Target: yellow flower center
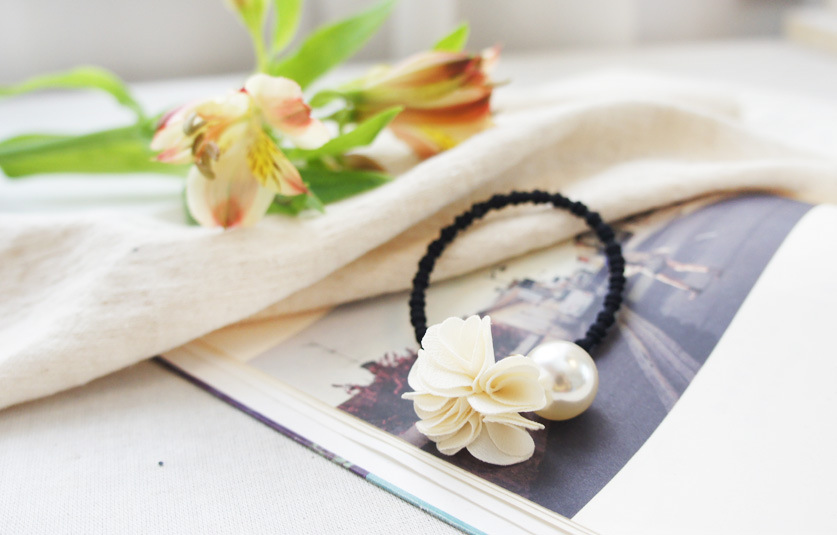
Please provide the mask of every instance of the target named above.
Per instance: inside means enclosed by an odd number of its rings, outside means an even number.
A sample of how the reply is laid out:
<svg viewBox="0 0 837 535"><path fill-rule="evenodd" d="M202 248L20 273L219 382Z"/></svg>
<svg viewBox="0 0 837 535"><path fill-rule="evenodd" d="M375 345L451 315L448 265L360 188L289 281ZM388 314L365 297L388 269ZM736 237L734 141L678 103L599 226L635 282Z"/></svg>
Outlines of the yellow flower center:
<svg viewBox="0 0 837 535"><path fill-rule="evenodd" d="M447 150L455 147L458 143L454 138L442 131L436 128L425 126L420 129L432 142L442 150Z"/></svg>

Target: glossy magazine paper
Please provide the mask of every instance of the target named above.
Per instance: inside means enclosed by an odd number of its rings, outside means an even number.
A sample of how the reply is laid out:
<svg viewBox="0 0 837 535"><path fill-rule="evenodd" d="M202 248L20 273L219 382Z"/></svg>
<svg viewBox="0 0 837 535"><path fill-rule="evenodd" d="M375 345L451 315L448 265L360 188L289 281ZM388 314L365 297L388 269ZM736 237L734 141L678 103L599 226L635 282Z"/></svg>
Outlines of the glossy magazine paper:
<svg viewBox="0 0 837 535"><path fill-rule="evenodd" d="M811 206L779 197L756 195L699 201L636 217L616 225L626 255L627 296L614 332L593 353L600 372L599 394L590 411L566 423L541 420L547 429L532 433L537 447L532 460L504 468L481 463L464 451L450 457L437 453L435 445L416 431L412 403L401 399L417 347L408 318L406 293L378 297L299 318L293 327L264 335L276 345L256 355L237 353L234 332L221 341L210 338L167 355L174 366L230 402L373 481L468 531L516 529L538 532L546 526L559 531L585 533L587 529L566 519L576 517L632 459L674 408L706 362L773 255ZM578 338L592 321L606 288L607 270L594 237L585 233L571 242L434 286L428 292L428 318L431 323L451 315L490 314L497 357L526 353L544 341ZM248 401L239 392L253 391L252 382L271 399L282 389L305 414L295 420L270 402ZM367 453L357 455L343 440L319 436L316 427L348 428L340 433ZM238 369L235 373L206 372L207 362ZM469 493L502 502L511 512L482 504L486 499L469 497ZM405 456L396 469L375 459L397 455ZM428 474L429 467L457 482L454 486ZM510 524L501 529L492 514Z"/></svg>

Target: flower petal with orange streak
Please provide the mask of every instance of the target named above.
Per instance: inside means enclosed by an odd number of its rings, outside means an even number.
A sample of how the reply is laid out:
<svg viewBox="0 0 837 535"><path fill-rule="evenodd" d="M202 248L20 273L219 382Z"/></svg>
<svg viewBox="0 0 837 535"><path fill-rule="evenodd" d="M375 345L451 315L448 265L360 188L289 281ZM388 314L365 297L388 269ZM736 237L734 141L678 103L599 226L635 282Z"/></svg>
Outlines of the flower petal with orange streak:
<svg viewBox="0 0 837 535"><path fill-rule="evenodd" d="M163 117L152 139L151 149L161 151L155 159L167 163L186 163L203 152L203 148L211 142L223 150L218 140L233 124L241 121L247 113L250 103L249 98L234 92L221 99L212 99L190 103L170 112Z"/></svg>
<svg viewBox="0 0 837 535"><path fill-rule="evenodd" d="M399 114L389 125L392 132L400 139L409 145L419 157L425 158L451 148L472 136L492 126L490 111L489 95L480 101L473 103L436 110L420 110L408 109Z"/></svg>
<svg viewBox="0 0 837 535"><path fill-rule="evenodd" d="M456 52L431 51L416 55L390 68L377 68L366 77L349 85L345 91L345 98L353 103L357 121L362 121L387 108L398 104L405 109L389 124L390 130L400 139L410 146L418 156L425 158L451 148L473 135L492 126L490 111L490 99L495 84L489 79L489 72L498 59L499 47L493 47L478 55Z"/></svg>
<svg viewBox="0 0 837 535"><path fill-rule="evenodd" d="M263 186L283 195L292 196L307 193L308 189L302 181L299 172L264 131L258 130L247 149L247 164L254 178Z"/></svg>
<svg viewBox="0 0 837 535"><path fill-rule="evenodd" d="M150 144L150 148L155 151L162 151L155 157L159 161L169 163L187 163L191 160L190 150L192 138L183 134L183 122L187 108L183 106L167 113L160 121Z"/></svg>
<svg viewBox="0 0 837 535"><path fill-rule="evenodd" d="M484 89L478 86L485 86L485 77L479 70L480 58L458 54L456 61L430 63L414 72L404 72L397 76L392 73L373 82L367 81L363 88L357 91L357 102L362 107L376 107L376 111L396 104L411 107L432 108L481 98L485 93L481 91L455 97L447 102L439 102L466 88Z"/></svg>
<svg viewBox="0 0 837 535"><path fill-rule="evenodd" d="M207 179L196 167L192 167L188 175L186 195L187 207L193 218L203 226L228 228L238 226L249 226L260 220L265 214L275 196L275 192L262 186L251 178L245 178L249 171L245 165L233 179Z"/></svg>
<svg viewBox="0 0 837 535"><path fill-rule="evenodd" d="M370 116L384 109L397 105L404 106L409 109L432 109L467 103L481 99L490 94L492 89L491 85L476 83L468 83L463 79L441 81L423 86L407 87L377 87L363 92L361 97L356 99L359 112L364 116Z"/></svg>
<svg viewBox="0 0 837 535"><path fill-rule="evenodd" d="M301 88L295 81L285 78L273 77L263 74L256 74L248 79L245 84L245 89L260 108L266 121L287 136L298 147L306 149L316 148L328 141L330 137L327 129L324 124L310 116L311 108L304 102Z"/></svg>
<svg viewBox="0 0 837 535"><path fill-rule="evenodd" d="M152 149L160 151L157 160L174 163L193 162L187 180L187 206L194 218L202 225L229 227L253 224L264 216L276 194L291 196L309 193L300 174L265 130L268 125L273 126L299 147L314 148L329 140L329 135L324 125L310 116L310 109L302 99L301 88L291 80L258 75L248 80L246 88L217 98L194 102L173 110L162 118L152 141Z"/></svg>
<svg viewBox="0 0 837 535"><path fill-rule="evenodd" d="M481 64L480 69L483 74L490 75L493 71L499 61L500 52L502 47L499 45L495 45L483 50L480 56L481 58Z"/></svg>
<svg viewBox="0 0 837 535"><path fill-rule="evenodd" d="M178 139L183 137L183 120L187 112L191 107L188 105L184 105L166 112L161 118L158 123L150 145L153 150L162 150L176 143Z"/></svg>
<svg viewBox="0 0 837 535"><path fill-rule="evenodd" d="M403 111L396 117L395 121L414 124L453 125L461 125L483 121L490 118L490 94L481 99L473 102L441 108L427 109L407 109Z"/></svg>
<svg viewBox="0 0 837 535"><path fill-rule="evenodd" d="M430 84L441 81L454 79L466 73L476 59L464 53L440 52L425 52L411 57L395 65L387 72L374 81L374 85L391 87L407 87Z"/></svg>

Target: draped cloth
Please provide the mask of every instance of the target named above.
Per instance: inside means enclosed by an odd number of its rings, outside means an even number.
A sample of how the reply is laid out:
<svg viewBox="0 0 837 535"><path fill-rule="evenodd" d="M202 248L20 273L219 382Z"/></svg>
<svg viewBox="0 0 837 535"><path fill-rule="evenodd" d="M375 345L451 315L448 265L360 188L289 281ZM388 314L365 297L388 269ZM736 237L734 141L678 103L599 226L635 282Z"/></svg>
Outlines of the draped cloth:
<svg viewBox="0 0 837 535"><path fill-rule="evenodd" d="M740 113L740 94L650 77L623 74L592 77L535 88L497 90L495 127L442 154L406 168L403 158L390 157L390 164L401 171L392 182L367 193L328 206L325 215L306 214L298 218L271 216L253 227L225 231L188 226L152 215L0 215L0 408L79 385L232 324L313 309L407 288L427 244L457 213L495 193L538 188L558 192L588 205L608 222L691 198L723 191L756 190L776 192L811 202L837 202L837 162L824 155L801 149L760 127L759 118ZM562 211L534 205L491 214L460 238L446 251L433 274L438 278L450 277L565 240L584 229L583 224ZM772 117L781 119L781 111L764 102Z"/></svg>

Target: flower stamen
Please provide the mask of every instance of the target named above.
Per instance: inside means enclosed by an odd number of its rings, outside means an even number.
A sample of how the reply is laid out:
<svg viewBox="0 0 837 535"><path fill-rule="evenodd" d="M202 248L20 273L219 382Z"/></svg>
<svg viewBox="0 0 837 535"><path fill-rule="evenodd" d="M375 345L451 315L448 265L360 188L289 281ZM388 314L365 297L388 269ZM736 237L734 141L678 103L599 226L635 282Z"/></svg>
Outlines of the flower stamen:
<svg viewBox="0 0 837 535"><path fill-rule="evenodd" d="M197 130L203 127L207 122L195 111L190 112L184 120L183 125L183 131L186 136L190 136L194 134Z"/></svg>

